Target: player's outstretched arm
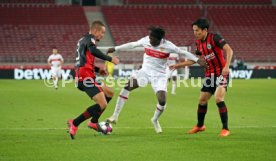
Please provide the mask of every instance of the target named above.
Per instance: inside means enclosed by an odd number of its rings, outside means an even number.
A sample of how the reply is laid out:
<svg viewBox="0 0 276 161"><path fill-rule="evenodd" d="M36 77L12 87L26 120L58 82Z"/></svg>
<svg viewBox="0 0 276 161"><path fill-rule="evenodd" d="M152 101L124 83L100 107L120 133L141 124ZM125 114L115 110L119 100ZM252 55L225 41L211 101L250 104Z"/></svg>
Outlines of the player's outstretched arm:
<svg viewBox="0 0 276 161"><path fill-rule="evenodd" d="M194 55L191 53L187 51L181 50L180 49L179 54L181 54L182 55L189 60L194 61L192 62L197 62L199 58Z"/></svg>
<svg viewBox="0 0 276 161"><path fill-rule="evenodd" d="M120 45L121 46L116 46L114 49L113 47L114 51L112 52L117 51L121 51L129 49L132 49L136 47L141 46L141 43L137 41L136 42L132 42Z"/></svg>
<svg viewBox="0 0 276 161"><path fill-rule="evenodd" d="M122 45L111 48L108 49L107 54L110 53L112 53L116 51L120 51L130 49L137 47L141 45L139 42L129 42L131 43L122 44Z"/></svg>
<svg viewBox="0 0 276 161"><path fill-rule="evenodd" d="M199 60L198 58L197 63L201 66L205 68L208 68L208 65L203 57L199 57Z"/></svg>
<svg viewBox="0 0 276 161"><path fill-rule="evenodd" d="M119 63L119 59L117 57L113 56L112 57L107 55L103 53L98 49L97 48L96 46L92 45L88 47L90 48L89 49L92 54L96 57L103 60L106 60L115 64L118 64Z"/></svg>
<svg viewBox="0 0 276 161"><path fill-rule="evenodd" d="M180 50L179 54L180 54L184 55L187 59L193 61L195 64L195 62L199 64L201 66L205 68L207 68L208 67L206 61L201 57L197 57L193 54L189 52L182 50Z"/></svg>
<svg viewBox="0 0 276 161"><path fill-rule="evenodd" d="M180 68L184 68L182 67L189 66L195 64L195 62L191 60L186 60L188 61L181 62L174 65L169 66L170 70L174 70Z"/></svg>
<svg viewBox="0 0 276 161"><path fill-rule="evenodd" d="M112 61L110 61L116 65L119 64L119 59L117 57L113 56L112 57Z"/></svg>

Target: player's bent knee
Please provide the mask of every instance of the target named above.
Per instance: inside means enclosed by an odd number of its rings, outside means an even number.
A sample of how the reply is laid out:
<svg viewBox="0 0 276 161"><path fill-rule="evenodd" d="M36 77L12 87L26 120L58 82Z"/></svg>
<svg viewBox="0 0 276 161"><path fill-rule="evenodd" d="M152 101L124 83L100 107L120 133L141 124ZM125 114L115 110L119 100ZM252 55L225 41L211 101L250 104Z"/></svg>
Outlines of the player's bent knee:
<svg viewBox="0 0 276 161"><path fill-rule="evenodd" d="M105 86L106 87L103 87L104 92L105 96L112 98L114 94L114 93L113 89Z"/></svg>
<svg viewBox="0 0 276 161"><path fill-rule="evenodd" d="M200 98L199 100L199 104L204 105L208 103L208 99L204 98Z"/></svg>
<svg viewBox="0 0 276 161"><path fill-rule="evenodd" d="M218 103L224 101L224 98L222 97L215 97L215 102Z"/></svg>
<svg viewBox="0 0 276 161"><path fill-rule="evenodd" d="M164 106L166 105L166 101L164 100L159 101L161 100L158 101L159 105Z"/></svg>
<svg viewBox="0 0 276 161"><path fill-rule="evenodd" d="M99 103L100 108L103 110L107 107L107 102L102 102L104 103Z"/></svg>
<svg viewBox="0 0 276 161"><path fill-rule="evenodd" d="M175 77L174 75L172 78L173 81L176 81L177 79L176 75Z"/></svg>
<svg viewBox="0 0 276 161"><path fill-rule="evenodd" d="M114 95L114 91L113 90L109 90L105 92L105 95L108 97L112 98Z"/></svg>

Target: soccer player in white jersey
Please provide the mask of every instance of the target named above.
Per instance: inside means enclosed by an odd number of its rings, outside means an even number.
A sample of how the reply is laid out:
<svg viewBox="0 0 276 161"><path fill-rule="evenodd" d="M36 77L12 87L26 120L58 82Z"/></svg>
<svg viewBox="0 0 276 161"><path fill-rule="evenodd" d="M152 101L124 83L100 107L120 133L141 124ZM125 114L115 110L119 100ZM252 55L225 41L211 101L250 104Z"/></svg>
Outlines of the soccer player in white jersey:
<svg viewBox="0 0 276 161"><path fill-rule="evenodd" d="M118 117L123 107L125 102L128 98L130 92L136 88L145 86L150 83L157 97L158 102L157 107L153 116L151 120L157 133L161 133L162 129L160 125L158 120L160 116L163 112L166 106L167 79L166 72L166 67L167 59L171 53L176 53L184 55L188 59L198 63L202 65L206 64L192 54L181 49L176 46L171 42L165 39L164 40L165 32L161 27L151 27L149 35L135 42L132 42L121 45L114 48L109 48L107 53L121 50L130 49L141 46L145 48L145 55L144 53L142 68L136 73L134 73L126 85L121 91L116 103L116 106L113 115L107 119L108 122L115 123L118 121Z"/></svg>
<svg viewBox="0 0 276 161"><path fill-rule="evenodd" d="M57 49L55 47L53 50L53 54L50 55L48 59L48 63L51 67L51 73L55 89L58 89L58 79L61 75L61 69L62 65L64 62L63 57L59 54Z"/></svg>
<svg viewBox="0 0 276 161"><path fill-rule="evenodd" d="M172 87L171 94L175 95L176 94L175 90L176 92L176 87L177 73L178 75L177 70L170 70L169 66L175 65L179 60L179 55L175 53L171 53L169 57L168 56L166 71L167 77L169 81L172 80Z"/></svg>

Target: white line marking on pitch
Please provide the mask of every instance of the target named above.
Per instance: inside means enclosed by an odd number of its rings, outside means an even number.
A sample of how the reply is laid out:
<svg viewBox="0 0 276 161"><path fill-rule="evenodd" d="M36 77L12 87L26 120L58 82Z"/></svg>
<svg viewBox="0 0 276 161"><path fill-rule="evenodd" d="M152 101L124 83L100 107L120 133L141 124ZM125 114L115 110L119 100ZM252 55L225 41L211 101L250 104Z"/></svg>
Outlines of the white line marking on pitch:
<svg viewBox="0 0 276 161"><path fill-rule="evenodd" d="M0 128L1 132L3 130L28 130L32 131L49 130L67 130L67 128L27 128L21 127L23 128L17 127L19 128L14 127L16 128ZM231 129L235 129L250 128L254 128L258 129L263 128L276 128L276 125L271 125L273 126L231 126ZM118 129L131 129L138 130L147 129L151 129L154 127L122 127L118 126L118 127L114 125L113 128ZM161 128L168 129L188 129L192 127L163 127ZM90 130L90 129L82 127L80 127L81 130L85 129ZM219 127L207 127L211 129L217 128Z"/></svg>

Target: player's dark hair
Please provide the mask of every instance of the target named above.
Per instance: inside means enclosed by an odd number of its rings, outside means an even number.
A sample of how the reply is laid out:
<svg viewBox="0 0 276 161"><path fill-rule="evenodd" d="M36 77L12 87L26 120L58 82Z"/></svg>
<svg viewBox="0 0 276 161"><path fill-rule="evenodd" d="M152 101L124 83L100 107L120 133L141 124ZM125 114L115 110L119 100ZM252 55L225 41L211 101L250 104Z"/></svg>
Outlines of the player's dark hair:
<svg viewBox="0 0 276 161"><path fill-rule="evenodd" d="M165 31L162 27L158 26L151 26L150 28L149 26L150 36L157 38L159 40L163 39L165 36Z"/></svg>
<svg viewBox="0 0 276 161"><path fill-rule="evenodd" d="M201 30L206 29L208 30L209 26L209 23L207 19L200 18L202 19L197 19L196 21L192 23L192 27L194 25L198 26L198 28L203 29Z"/></svg>

